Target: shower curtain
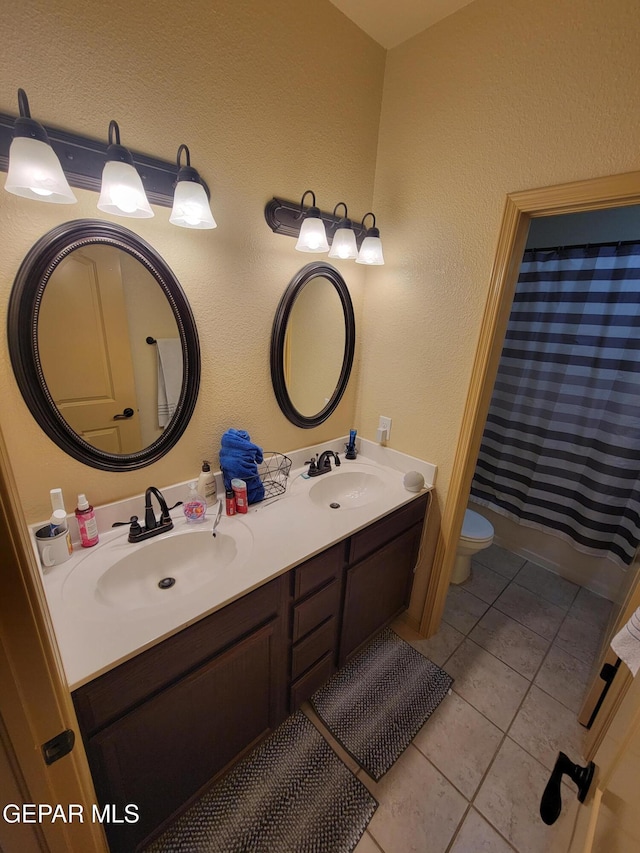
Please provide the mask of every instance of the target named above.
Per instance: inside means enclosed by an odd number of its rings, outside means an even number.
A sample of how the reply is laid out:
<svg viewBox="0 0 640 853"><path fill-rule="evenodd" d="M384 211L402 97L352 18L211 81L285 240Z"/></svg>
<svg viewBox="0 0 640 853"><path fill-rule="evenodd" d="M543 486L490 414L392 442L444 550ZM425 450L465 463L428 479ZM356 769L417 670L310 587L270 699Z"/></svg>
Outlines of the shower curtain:
<svg viewBox="0 0 640 853"><path fill-rule="evenodd" d="M566 540L583 553L609 558L624 568L632 562L640 540L640 242L525 251L471 490L471 499L526 526L542 529Z"/></svg>

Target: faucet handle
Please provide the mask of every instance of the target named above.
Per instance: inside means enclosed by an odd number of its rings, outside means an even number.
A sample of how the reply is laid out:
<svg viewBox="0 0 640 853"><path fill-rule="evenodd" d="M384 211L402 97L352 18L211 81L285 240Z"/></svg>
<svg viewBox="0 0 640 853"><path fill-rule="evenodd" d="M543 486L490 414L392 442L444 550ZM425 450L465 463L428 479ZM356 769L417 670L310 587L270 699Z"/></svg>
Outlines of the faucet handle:
<svg viewBox="0 0 640 853"><path fill-rule="evenodd" d="M341 464L337 450L334 454L334 459L335 467L339 467Z"/></svg>
<svg viewBox="0 0 640 853"><path fill-rule="evenodd" d="M138 522L138 516L131 516L129 521L119 521L112 523L112 528L120 526L130 525L134 524Z"/></svg>
<svg viewBox="0 0 640 853"><path fill-rule="evenodd" d="M134 537L138 536L142 533L142 529L140 525L138 520L138 516L133 515L130 519L130 524L129 537Z"/></svg>
<svg viewBox="0 0 640 853"><path fill-rule="evenodd" d="M308 472L311 476L311 474L317 472L317 454L316 456L305 462L304 464L308 464L310 466Z"/></svg>
<svg viewBox="0 0 640 853"><path fill-rule="evenodd" d="M133 515L128 522L114 522L111 527L116 527L121 526L130 525L129 536L129 541L133 541L131 537L138 537L142 533L142 529L139 523L138 516Z"/></svg>

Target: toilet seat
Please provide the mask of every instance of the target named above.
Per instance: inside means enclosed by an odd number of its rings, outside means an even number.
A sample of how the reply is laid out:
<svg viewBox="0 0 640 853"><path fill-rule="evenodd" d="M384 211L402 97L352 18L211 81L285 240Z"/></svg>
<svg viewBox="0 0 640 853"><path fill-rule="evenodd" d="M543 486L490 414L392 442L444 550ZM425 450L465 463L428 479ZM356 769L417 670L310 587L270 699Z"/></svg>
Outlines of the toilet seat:
<svg viewBox="0 0 640 853"><path fill-rule="evenodd" d="M460 539L478 542L489 540L493 538L494 533L494 529L492 525L488 520L478 513L472 510L466 509Z"/></svg>

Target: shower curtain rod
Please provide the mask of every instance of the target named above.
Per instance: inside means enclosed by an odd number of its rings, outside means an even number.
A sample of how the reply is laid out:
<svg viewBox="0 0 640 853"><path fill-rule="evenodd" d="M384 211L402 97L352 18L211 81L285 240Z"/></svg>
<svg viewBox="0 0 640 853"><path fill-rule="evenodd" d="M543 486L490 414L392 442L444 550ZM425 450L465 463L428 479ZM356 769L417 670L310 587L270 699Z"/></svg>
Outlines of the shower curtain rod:
<svg viewBox="0 0 640 853"><path fill-rule="evenodd" d="M524 252L533 252L546 251L550 252L557 251L561 251L567 249L583 249L596 248L608 246L617 247L636 244L640 243L640 236L638 239L619 241L597 242L591 242L579 244L572 244L557 246L549 246L534 248L526 248Z"/></svg>

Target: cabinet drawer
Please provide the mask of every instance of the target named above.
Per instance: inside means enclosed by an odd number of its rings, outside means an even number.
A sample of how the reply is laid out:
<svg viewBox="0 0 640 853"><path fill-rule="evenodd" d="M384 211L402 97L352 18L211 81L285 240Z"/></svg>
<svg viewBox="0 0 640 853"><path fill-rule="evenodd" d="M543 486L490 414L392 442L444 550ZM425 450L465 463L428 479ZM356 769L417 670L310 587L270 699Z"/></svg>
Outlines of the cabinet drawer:
<svg viewBox="0 0 640 853"><path fill-rule="evenodd" d="M430 496L428 493L416 499L406 506L367 528L355 534L351 539L349 563L353 564L378 549L397 536L414 525L423 522L428 500Z"/></svg>
<svg viewBox="0 0 640 853"><path fill-rule="evenodd" d="M294 597L296 601L322 586L330 580L338 576L344 562L346 546L346 542L341 542L304 563L294 569Z"/></svg>
<svg viewBox="0 0 640 853"><path fill-rule="evenodd" d="M332 617L294 646L292 653L291 676L293 681L328 652L335 653L336 647L338 621L336 617Z"/></svg>
<svg viewBox="0 0 640 853"><path fill-rule="evenodd" d="M325 657L320 660L304 675L295 682L291 687L290 700L290 710L293 712L320 687L324 684L327 679L334 673L336 669L333 655L329 652Z"/></svg>
<svg viewBox="0 0 640 853"><path fill-rule="evenodd" d="M301 603L294 606L293 615L293 633L292 638L294 642L307 634L331 616L337 616L340 600L340 584L339 580L333 580L330 584Z"/></svg>

